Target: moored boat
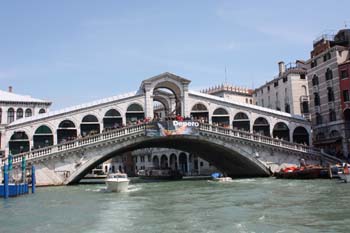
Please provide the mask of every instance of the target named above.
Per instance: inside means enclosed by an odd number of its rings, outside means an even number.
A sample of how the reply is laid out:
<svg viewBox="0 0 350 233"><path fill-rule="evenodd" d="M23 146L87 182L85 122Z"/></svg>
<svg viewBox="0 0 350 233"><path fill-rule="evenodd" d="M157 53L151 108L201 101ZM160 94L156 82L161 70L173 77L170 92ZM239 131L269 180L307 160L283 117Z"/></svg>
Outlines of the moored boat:
<svg viewBox="0 0 350 233"><path fill-rule="evenodd" d="M328 169L320 166L314 166L310 165L308 166L300 167L296 167L294 166L285 168L278 172L274 174L276 178L285 179L310 179L325 178L329 178Z"/></svg>
<svg viewBox="0 0 350 233"><path fill-rule="evenodd" d="M138 175L141 179L150 180L178 180L182 179L183 176L179 171L170 169L150 169L148 170L141 170L137 173Z"/></svg>
<svg viewBox="0 0 350 233"><path fill-rule="evenodd" d="M125 173L110 173L112 174L108 174L107 178L105 180L107 190L113 192L123 192L127 191L129 182L130 181Z"/></svg>

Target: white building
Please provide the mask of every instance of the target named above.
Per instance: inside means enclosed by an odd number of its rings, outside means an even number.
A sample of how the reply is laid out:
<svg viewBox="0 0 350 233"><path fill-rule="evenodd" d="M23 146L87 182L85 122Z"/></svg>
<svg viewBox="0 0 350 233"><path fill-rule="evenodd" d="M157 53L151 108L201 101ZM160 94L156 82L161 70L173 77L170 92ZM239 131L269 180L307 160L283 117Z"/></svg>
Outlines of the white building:
<svg viewBox="0 0 350 233"><path fill-rule="evenodd" d="M309 120L309 103L308 80L307 81L305 62L297 60L295 64L289 64L286 66L283 62L279 62L279 75L270 81L255 90L253 96L256 105L280 111L289 113L293 115L299 115L303 116Z"/></svg>
<svg viewBox="0 0 350 233"><path fill-rule="evenodd" d="M0 157L4 155L4 151L6 146L5 137L2 137L5 131L5 127L11 123L23 118L27 118L31 117L35 115L42 114L48 112L50 105L51 107L51 102L39 99L33 98L31 96L21 95L13 93L11 85L8 90L9 91L4 91L0 90ZM24 152L27 148L23 148Z"/></svg>
<svg viewBox="0 0 350 233"><path fill-rule="evenodd" d="M200 92L204 93L209 94L224 98L224 99L231 100L237 102L249 104L253 104L253 98L252 93L253 95L253 90L251 89L240 87L235 86L228 84L223 84L221 85L212 87L205 89Z"/></svg>

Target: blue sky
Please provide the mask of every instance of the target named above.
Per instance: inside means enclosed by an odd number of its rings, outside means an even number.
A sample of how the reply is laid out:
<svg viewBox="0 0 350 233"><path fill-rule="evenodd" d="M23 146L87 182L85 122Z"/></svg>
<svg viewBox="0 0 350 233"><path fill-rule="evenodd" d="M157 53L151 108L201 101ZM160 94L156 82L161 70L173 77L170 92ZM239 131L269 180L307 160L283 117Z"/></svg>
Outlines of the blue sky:
<svg viewBox="0 0 350 233"><path fill-rule="evenodd" d="M203 1L165 1L69 0L52 1L40 0L22 1L18 0L0 1L0 89L5 90L12 84L15 93L24 94L53 101L52 109L56 109L127 92L137 90L142 80L167 71L192 80L191 89L197 89L219 84L225 81L225 67L227 67L227 82L249 88L259 86L276 75L278 71L277 61L283 60L287 63L300 59L308 60L314 38L329 30L337 30L344 27L344 20L350 25L350 0L339 0L335 3L321 0L317 1Z"/></svg>

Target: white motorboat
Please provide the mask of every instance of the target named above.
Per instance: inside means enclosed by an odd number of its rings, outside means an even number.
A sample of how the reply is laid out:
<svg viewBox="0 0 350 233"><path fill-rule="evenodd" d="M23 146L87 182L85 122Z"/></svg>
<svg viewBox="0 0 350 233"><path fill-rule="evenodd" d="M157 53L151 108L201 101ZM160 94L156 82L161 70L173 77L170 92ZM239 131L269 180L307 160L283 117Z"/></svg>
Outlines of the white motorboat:
<svg viewBox="0 0 350 233"><path fill-rule="evenodd" d="M231 177L217 177L219 178L214 178L211 180L218 182L232 182L233 181Z"/></svg>
<svg viewBox="0 0 350 233"><path fill-rule="evenodd" d="M106 186L108 191L115 192L123 192L127 191L129 182L130 181L125 173L110 173L112 174L108 174L107 178L105 180Z"/></svg>
<svg viewBox="0 0 350 233"><path fill-rule="evenodd" d="M227 176L222 175L224 174L218 173L214 173L210 176L212 176L212 181L219 182L232 182L232 178Z"/></svg>

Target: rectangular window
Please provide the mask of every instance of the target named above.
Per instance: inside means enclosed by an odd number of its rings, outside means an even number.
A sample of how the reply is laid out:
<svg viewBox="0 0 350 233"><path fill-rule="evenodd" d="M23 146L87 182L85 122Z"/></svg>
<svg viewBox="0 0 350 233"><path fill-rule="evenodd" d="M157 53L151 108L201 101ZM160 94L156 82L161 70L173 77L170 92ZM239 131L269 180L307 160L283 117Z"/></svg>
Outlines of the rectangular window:
<svg viewBox="0 0 350 233"><path fill-rule="evenodd" d="M277 87L278 85L278 81L274 82L274 87Z"/></svg>
<svg viewBox="0 0 350 233"><path fill-rule="evenodd" d="M270 89L270 86L267 86L267 90L269 93Z"/></svg>
<svg viewBox="0 0 350 233"><path fill-rule="evenodd" d="M350 101L349 94L349 90L343 90L343 96L344 102L346 102Z"/></svg>
<svg viewBox="0 0 350 233"><path fill-rule="evenodd" d="M287 83L288 77L284 77L283 80L284 84L286 81Z"/></svg>
<svg viewBox="0 0 350 233"><path fill-rule="evenodd" d="M305 74L301 74L300 77L300 79L306 79L306 75Z"/></svg>
<svg viewBox="0 0 350 233"><path fill-rule="evenodd" d="M348 77L348 71L346 70L342 70L341 73L341 79L349 78Z"/></svg>

